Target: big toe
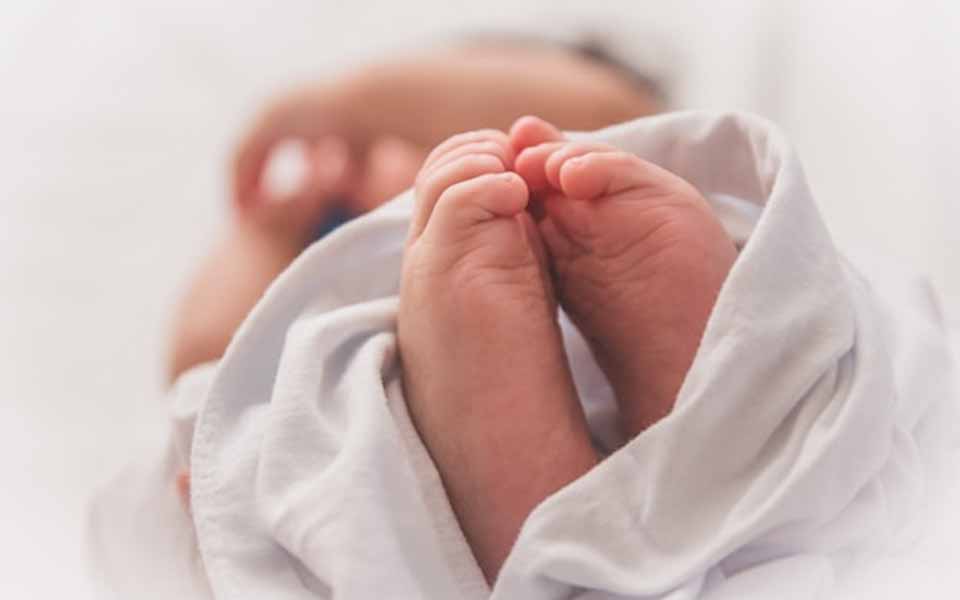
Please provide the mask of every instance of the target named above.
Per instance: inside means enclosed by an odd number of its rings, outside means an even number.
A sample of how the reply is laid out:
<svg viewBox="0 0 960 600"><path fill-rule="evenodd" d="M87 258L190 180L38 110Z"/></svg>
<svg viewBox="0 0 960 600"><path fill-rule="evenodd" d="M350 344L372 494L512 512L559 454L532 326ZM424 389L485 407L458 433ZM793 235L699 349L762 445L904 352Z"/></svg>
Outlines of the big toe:
<svg viewBox="0 0 960 600"><path fill-rule="evenodd" d="M511 127L509 133L510 142L514 150L518 153L526 148L549 142L560 141L564 139L563 133L557 127L538 117L529 115L518 118Z"/></svg>

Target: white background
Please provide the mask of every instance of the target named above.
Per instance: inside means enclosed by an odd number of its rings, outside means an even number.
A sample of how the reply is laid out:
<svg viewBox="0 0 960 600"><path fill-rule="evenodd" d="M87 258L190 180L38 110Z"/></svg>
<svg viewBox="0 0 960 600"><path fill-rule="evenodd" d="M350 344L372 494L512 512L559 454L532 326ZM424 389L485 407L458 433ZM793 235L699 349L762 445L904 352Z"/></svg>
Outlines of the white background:
<svg viewBox="0 0 960 600"><path fill-rule="evenodd" d="M612 26L617 37L675 82L678 106L754 110L780 123L797 145L830 226L843 243L865 243L933 277L951 307L960 300L960 278L953 266L960 255L958 188L960 184L960 5L949 2L744 1L740 2L578 2L499 0L463 3L438 0L330 2L316 0L223 2L178 0L152 3L97 0L79 3L5 1L0 7L0 598L88 597L82 536L85 504L95 487L116 472L132 453L157 439L163 417L161 368L171 307L184 277L217 232L225 202L225 165L234 139L261 102L277 91L390 50L459 30L496 28L551 31L579 22L597 30Z"/></svg>

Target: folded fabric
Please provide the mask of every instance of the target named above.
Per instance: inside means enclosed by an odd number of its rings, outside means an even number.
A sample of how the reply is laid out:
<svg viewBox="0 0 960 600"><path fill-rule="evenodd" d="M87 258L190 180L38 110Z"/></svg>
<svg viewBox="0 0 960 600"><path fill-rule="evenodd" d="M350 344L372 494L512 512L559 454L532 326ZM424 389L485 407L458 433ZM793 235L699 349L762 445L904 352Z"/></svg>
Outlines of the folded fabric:
<svg viewBox="0 0 960 600"><path fill-rule="evenodd" d="M613 394L574 327L560 315L574 376L595 440L609 455L598 467L542 502L528 518L492 590L484 581L447 502L442 484L405 411L394 333L402 249L412 201L409 193L317 242L278 279L242 326L221 362L191 394L199 399L189 461L192 472L192 517L209 587L216 598L491 598L498 600L653 598L829 598L849 591L853 575L873 558L912 541L947 450L956 442L956 372L934 295L922 280L888 276L885 265L854 265L838 252L818 214L798 161L775 128L758 118L734 114L677 113L644 119L579 137L606 141L663 166L694 184L710 201L742 251L721 292L673 413L631 441L618 439Z"/></svg>

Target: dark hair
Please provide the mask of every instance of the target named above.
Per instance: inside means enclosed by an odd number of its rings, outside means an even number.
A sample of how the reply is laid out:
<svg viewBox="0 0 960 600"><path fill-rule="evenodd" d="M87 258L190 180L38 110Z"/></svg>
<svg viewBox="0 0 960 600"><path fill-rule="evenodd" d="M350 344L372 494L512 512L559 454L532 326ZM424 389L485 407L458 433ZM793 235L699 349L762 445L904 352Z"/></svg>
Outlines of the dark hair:
<svg viewBox="0 0 960 600"><path fill-rule="evenodd" d="M559 44L578 56L597 63L617 72L635 87L648 93L661 105L667 105L667 97L662 85L653 77L637 69L616 55L609 46L599 37L586 37L582 40L574 42L560 42Z"/></svg>
<svg viewBox="0 0 960 600"><path fill-rule="evenodd" d="M475 32L459 36L454 41L456 45L467 46L514 46L528 48L552 48L562 50L615 72L635 88L650 95L655 102L665 108L668 103L668 95L662 83L656 78L642 71L615 52L602 33L581 34L576 40L571 41L551 39L527 34Z"/></svg>

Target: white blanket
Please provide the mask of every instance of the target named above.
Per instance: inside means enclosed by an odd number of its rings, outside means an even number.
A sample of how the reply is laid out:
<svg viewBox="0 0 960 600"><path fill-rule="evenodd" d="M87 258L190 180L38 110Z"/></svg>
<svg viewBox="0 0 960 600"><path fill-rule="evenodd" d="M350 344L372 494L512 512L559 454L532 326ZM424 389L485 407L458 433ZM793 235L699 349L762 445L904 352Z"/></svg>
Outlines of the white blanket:
<svg viewBox="0 0 960 600"><path fill-rule="evenodd" d="M808 598L854 595L854 572L915 539L946 452L956 441L956 373L934 295L922 281L889 274L886 266L854 265L838 253L818 215L798 161L780 135L767 122L741 115L682 113L645 119L591 134L666 167L696 185L710 199L742 250L717 302L672 414L627 444L617 438L612 394L575 329L560 318L576 381L595 438L610 454L598 467L543 502L531 513L492 591L485 583L447 503L440 480L407 415L401 391L394 332L402 246L411 205L409 193L314 245L274 284L239 331L221 363L180 388L199 418L181 418L180 445L191 439L193 523L209 586L217 599L398 598L518 600L646 598L683 599ZM97 514L115 514L118 506L154 502L146 492L138 499L115 491L103 495ZM110 556L110 535L99 536L98 557ZM184 559L184 578L203 576ZM168 535L168 548L181 548L184 537Z"/></svg>

